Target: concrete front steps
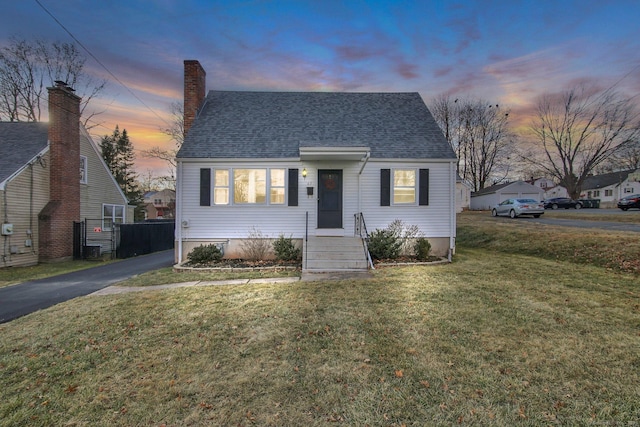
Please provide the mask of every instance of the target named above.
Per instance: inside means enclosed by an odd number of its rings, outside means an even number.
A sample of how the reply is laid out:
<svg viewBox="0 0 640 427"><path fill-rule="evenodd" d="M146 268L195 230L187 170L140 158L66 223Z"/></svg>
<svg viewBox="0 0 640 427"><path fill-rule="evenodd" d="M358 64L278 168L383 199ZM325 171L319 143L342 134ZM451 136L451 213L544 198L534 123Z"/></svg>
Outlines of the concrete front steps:
<svg viewBox="0 0 640 427"><path fill-rule="evenodd" d="M362 239L358 237L330 237L310 236L304 244L303 251L303 271L312 272L358 271L364 271L368 270L368 262L364 250Z"/></svg>

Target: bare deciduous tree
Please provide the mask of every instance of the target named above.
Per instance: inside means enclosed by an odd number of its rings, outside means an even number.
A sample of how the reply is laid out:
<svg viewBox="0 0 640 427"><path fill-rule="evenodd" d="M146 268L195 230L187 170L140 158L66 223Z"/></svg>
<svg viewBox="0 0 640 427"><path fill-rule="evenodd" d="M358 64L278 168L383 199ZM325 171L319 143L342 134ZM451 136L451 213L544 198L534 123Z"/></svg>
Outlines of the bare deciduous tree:
<svg viewBox="0 0 640 427"><path fill-rule="evenodd" d="M85 59L80 53L74 44L53 42L49 43L40 40L34 41L12 38L8 46L0 48L0 120L15 121L40 121L43 107L47 105L46 87L53 86L56 80L63 81L75 89L82 98L81 107L81 120L87 129L94 127L88 121L98 113L94 112L89 113L86 106L103 90L107 80L97 81L84 72Z"/></svg>
<svg viewBox="0 0 640 427"><path fill-rule="evenodd" d="M449 95L443 95L435 99L430 109L448 141L458 156L458 174L473 185L475 191L482 189L490 182L499 182L505 178L508 171L508 161L509 147L513 145L513 135L509 133L508 124L509 111L502 108L497 104L492 104L482 99L461 98L452 100Z"/></svg>
<svg viewBox="0 0 640 427"><path fill-rule="evenodd" d="M638 139L640 129L639 114L631 98L623 97L613 90L599 91L583 85L579 85L561 94L544 94L538 100L536 116L530 127L541 150L542 156L530 156L528 161L539 167L565 187L570 197L578 199L585 178L616 153L627 148Z"/></svg>
<svg viewBox="0 0 640 427"><path fill-rule="evenodd" d="M142 151L143 157L159 159L167 163L171 175L158 178L161 181L165 182L165 185L169 188L175 189L176 154L181 147L184 140L184 116L183 103L176 101L171 104L170 109L172 117L169 127L161 129L163 133L171 137L175 144L174 149L167 150L157 146Z"/></svg>
<svg viewBox="0 0 640 427"><path fill-rule="evenodd" d="M615 152L611 157L608 163L608 168L610 171L621 170L629 170L633 169L635 170L640 169L640 139L636 139L636 141L628 144Z"/></svg>

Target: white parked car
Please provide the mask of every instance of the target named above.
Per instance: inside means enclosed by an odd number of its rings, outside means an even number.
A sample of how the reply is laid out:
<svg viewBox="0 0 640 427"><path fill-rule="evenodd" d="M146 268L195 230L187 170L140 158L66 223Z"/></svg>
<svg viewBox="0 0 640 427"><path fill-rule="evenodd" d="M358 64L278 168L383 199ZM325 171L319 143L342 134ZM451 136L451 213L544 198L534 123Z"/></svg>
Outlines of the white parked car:
<svg viewBox="0 0 640 427"><path fill-rule="evenodd" d="M495 206L492 210L492 216L507 216L514 218L524 215L531 215L536 218L539 218L544 212L544 204L541 202L533 199L517 198L508 199Z"/></svg>

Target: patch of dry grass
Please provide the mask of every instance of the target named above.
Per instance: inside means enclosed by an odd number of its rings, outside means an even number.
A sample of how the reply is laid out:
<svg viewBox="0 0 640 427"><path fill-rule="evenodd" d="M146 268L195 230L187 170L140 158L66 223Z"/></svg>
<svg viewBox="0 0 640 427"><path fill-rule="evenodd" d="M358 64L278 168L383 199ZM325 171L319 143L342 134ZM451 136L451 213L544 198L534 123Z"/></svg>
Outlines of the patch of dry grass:
<svg viewBox="0 0 640 427"><path fill-rule="evenodd" d="M543 225L524 219L513 220L506 218L492 218L488 212L465 212L458 216L458 235L456 241L458 247L480 248L507 253L530 255L553 260L569 261L577 264L594 265L618 271L640 274L640 233L627 232L629 233L590 229L583 229L568 227ZM564 272L547 272L553 277Z"/></svg>
<svg viewBox="0 0 640 427"><path fill-rule="evenodd" d="M261 269L257 269L249 271L234 271L224 269L199 271L193 270L175 271L172 266L141 274L125 281L119 284L121 286L150 286L185 282L204 281L222 281L238 279L253 279L266 278L289 277L299 277L301 273L299 269L271 268Z"/></svg>
<svg viewBox="0 0 640 427"><path fill-rule="evenodd" d="M172 425L454 425L627 425L640 419L640 296L636 277L593 267L523 256L462 248L451 265L378 269L371 280L188 288L73 300L0 326L1 425ZM563 271L552 282L544 272Z"/></svg>

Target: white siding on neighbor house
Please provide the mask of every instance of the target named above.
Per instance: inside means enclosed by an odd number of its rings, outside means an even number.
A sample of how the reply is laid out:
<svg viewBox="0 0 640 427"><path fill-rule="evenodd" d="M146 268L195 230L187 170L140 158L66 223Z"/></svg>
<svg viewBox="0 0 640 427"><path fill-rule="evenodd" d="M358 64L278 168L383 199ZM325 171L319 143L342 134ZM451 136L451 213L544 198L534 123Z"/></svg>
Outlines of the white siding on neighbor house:
<svg viewBox="0 0 640 427"><path fill-rule="evenodd" d="M640 193L640 183L635 181L630 181L629 182L629 177L619 184L618 183L596 189L583 190L579 198L590 199L600 199L600 208L616 208L618 200L629 195ZM607 190L612 193L608 196L606 194Z"/></svg>
<svg viewBox="0 0 640 427"><path fill-rule="evenodd" d="M1 201L0 206L0 214L3 223L13 224L13 235L0 236L2 243L2 258L0 267L34 265L38 263L38 214L49 201L49 157L48 152L42 157L42 162L37 161L33 162L32 166L28 166L10 180L6 181L5 190L0 192Z"/></svg>
<svg viewBox="0 0 640 427"><path fill-rule="evenodd" d="M471 209L476 210L489 210L501 202L510 198L531 198L539 201L543 199L544 191L540 188L521 181L519 182L515 182L499 189L495 192L477 196L471 196Z"/></svg>
<svg viewBox="0 0 640 427"><path fill-rule="evenodd" d="M408 225L417 225L426 237L449 237L451 233L451 210L454 193L449 163L389 162L379 162L370 160L359 177L362 162L316 161L312 162L236 163L219 164L207 163L184 163L177 198L179 205L180 221L188 221L189 226L182 228L182 239L221 239L246 237L253 226L267 237L277 237L280 233L297 238L304 238L306 227L306 213L309 217L308 225L309 235L341 235L352 236L354 232L354 215L362 211L368 229L384 228L395 219L400 219ZM268 168L298 168L298 207L283 205L199 206L200 168ZM380 206L380 169L402 168L429 169L430 180L429 206L411 206ZM343 228L339 230L327 230L317 229L317 204L318 190L317 175L319 169L337 169L343 171ZM313 196L307 196L307 186L313 187ZM303 169L307 169L307 177L303 178L301 174Z"/></svg>

